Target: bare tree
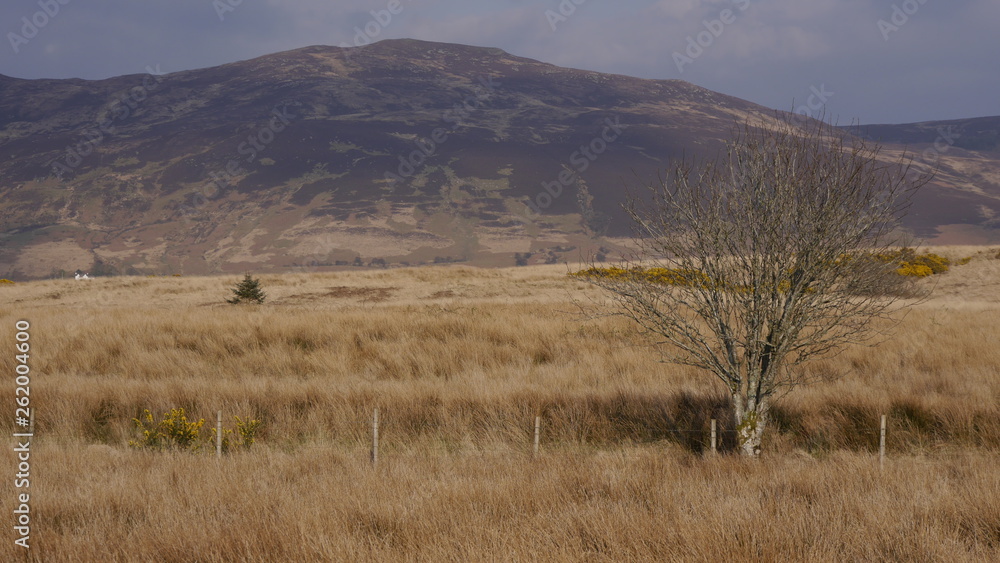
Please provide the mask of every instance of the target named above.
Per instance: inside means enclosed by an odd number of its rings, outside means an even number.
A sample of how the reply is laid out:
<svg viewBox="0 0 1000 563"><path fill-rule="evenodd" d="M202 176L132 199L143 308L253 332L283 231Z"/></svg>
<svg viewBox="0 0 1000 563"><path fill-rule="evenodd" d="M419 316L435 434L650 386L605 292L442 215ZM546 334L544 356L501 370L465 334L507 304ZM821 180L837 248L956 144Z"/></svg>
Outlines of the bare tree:
<svg viewBox="0 0 1000 563"><path fill-rule="evenodd" d="M842 349L845 344L869 341L905 302L900 300L901 279L890 259L901 243L897 222L906 209L913 191L929 178L911 176L908 156L886 159L879 146L817 120L801 128L781 117L740 123L718 158L697 164L689 159L677 163L649 187L648 198L631 197L626 209L637 225L638 256L616 269L591 269L587 279L610 292L623 314L655 336L672 362L702 368L723 381L730 395L741 454L758 457L775 392L803 382L803 372L794 368L807 360Z"/></svg>

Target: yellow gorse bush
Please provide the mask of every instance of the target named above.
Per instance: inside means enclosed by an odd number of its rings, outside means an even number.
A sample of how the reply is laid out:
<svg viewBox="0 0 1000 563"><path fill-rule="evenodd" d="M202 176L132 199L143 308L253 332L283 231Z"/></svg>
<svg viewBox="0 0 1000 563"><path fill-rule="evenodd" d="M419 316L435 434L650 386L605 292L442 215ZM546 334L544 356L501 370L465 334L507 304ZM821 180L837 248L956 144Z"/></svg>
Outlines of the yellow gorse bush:
<svg viewBox="0 0 1000 563"><path fill-rule="evenodd" d="M666 285L722 289L728 287L724 282L713 279L704 273L694 269L672 269L659 267L647 268L636 267L627 269L615 266L608 267L593 267L568 274L580 278L596 278L617 281L644 281ZM894 252L869 255L869 257L888 264L893 262L898 266L896 271L900 276L923 277L947 272L951 264L949 259L933 253L917 254L912 248L903 248ZM785 280L778 285L778 291L785 292L791 288L791 281ZM836 262L855 260L855 255L842 255ZM730 288L736 291L746 291L745 287ZM960 264L968 263L968 259L963 259Z"/></svg>
<svg viewBox="0 0 1000 563"><path fill-rule="evenodd" d="M899 275L905 276L922 277L945 273L950 269L951 261L947 258L934 253L916 254L916 250L909 248L903 248L891 253L884 253L875 255L876 259L888 263L895 263L898 267L896 271Z"/></svg>
<svg viewBox="0 0 1000 563"><path fill-rule="evenodd" d="M234 416L236 430L227 428L223 429L221 448L222 452L229 452L238 447L248 450L256 442L256 435L262 423L260 420L252 419L243 419L238 416ZM212 432L208 440L213 452L216 446L217 435Z"/></svg>
<svg viewBox="0 0 1000 563"><path fill-rule="evenodd" d="M151 412L146 408L141 417L133 419L142 436L141 441L130 441L129 444L134 447L155 449L160 450L166 448L196 451L200 447L199 438L200 430L205 423L204 418L194 422L189 422L183 408L175 408L163 414L162 420L156 422Z"/></svg>
<svg viewBox="0 0 1000 563"><path fill-rule="evenodd" d="M645 281L667 285L707 287L721 287L721 283L713 280L707 275L694 269L642 268L635 268L627 269L613 266L605 268L594 267L569 274L573 276L583 278L599 278L617 281Z"/></svg>
<svg viewBox="0 0 1000 563"><path fill-rule="evenodd" d="M198 440L200 430L205 423L204 418L194 422L189 422L185 414L184 409L178 408L165 413L164 418L159 425L160 432L170 440L178 447L182 449L191 449L195 450L199 447Z"/></svg>
<svg viewBox="0 0 1000 563"><path fill-rule="evenodd" d="M930 267L923 264L916 263L902 262L896 271L899 275L917 277L923 278L934 274L934 271Z"/></svg>
<svg viewBox="0 0 1000 563"><path fill-rule="evenodd" d="M207 444L213 452L217 434L210 429L202 435L201 430L205 424L205 419L189 421L183 408L175 408L163 414L162 418L158 423L149 409L145 409L140 417L133 420L141 435L139 440L128 442L131 447L157 450L172 449L198 451ZM255 441L255 437L262 421L248 418L244 420L235 416L237 430L235 434L239 439L233 440L234 430L224 428L222 446L223 451L228 451L237 444L248 450Z"/></svg>
<svg viewBox="0 0 1000 563"><path fill-rule="evenodd" d="M237 416L235 417L237 430L242 446L246 449L249 449L255 441L256 434L260 428L261 422L260 420L252 420L250 419L244 420Z"/></svg>

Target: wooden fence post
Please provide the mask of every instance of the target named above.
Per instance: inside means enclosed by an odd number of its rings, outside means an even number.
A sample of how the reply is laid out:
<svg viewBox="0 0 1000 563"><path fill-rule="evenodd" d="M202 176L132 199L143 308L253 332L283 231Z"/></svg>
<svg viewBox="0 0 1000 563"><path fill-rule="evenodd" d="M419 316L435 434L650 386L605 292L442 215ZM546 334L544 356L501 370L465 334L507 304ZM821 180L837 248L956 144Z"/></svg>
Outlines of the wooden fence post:
<svg viewBox="0 0 1000 563"><path fill-rule="evenodd" d="M717 423L716 419L711 419L711 453L716 455L717 451Z"/></svg>
<svg viewBox="0 0 1000 563"><path fill-rule="evenodd" d="M880 432L879 453L879 457L880 469L884 467L885 455L886 429L886 415L882 414L880 422Z"/></svg>
<svg viewBox="0 0 1000 563"><path fill-rule="evenodd" d="M535 419L534 434L534 439L533 454L536 459L539 455L540 435L540 429L541 417L536 415Z"/></svg>
<svg viewBox="0 0 1000 563"><path fill-rule="evenodd" d="M374 411L372 438L371 462L373 466L377 466L378 460L379 438L379 409L376 407Z"/></svg>
<svg viewBox="0 0 1000 563"><path fill-rule="evenodd" d="M216 439L217 437L216 451L218 459L221 459L222 451L222 412L220 409L217 413L217 429L216 427L217 434Z"/></svg>

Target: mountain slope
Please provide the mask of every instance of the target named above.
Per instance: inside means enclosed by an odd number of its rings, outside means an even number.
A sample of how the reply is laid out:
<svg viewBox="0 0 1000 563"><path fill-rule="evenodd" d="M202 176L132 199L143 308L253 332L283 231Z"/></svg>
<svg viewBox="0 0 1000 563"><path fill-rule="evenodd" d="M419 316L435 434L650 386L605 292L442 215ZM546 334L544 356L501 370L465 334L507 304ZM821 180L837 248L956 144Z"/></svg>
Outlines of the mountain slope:
<svg viewBox="0 0 1000 563"><path fill-rule="evenodd" d="M682 154L711 153L727 135L734 120L750 114L771 115L771 110L680 81L653 81L556 67L491 49L396 39L356 49L311 47L212 68L161 75L129 75L106 80L21 80L0 76L0 276L35 277L78 268L126 272L186 273L328 267L340 264L403 263L462 260L485 265L509 264L531 252L531 261L573 259L630 233L620 209L626 183L633 187ZM997 209L996 153L956 148L946 154L958 175L933 185L910 226L926 237L940 234L940 225L964 224L989 235L993 232L982 208ZM981 177L961 176L973 167Z"/></svg>
<svg viewBox="0 0 1000 563"><path fill-rule="evenodd" d="M1000 116L968 119L897 125L870 125L848 128L852 131L882 143L890 154L906 151L914 160L915 170L934 172L934 180L917 195L906 222L918 234L937 244L991 244L1000 242L1000 135Z"/></svg>

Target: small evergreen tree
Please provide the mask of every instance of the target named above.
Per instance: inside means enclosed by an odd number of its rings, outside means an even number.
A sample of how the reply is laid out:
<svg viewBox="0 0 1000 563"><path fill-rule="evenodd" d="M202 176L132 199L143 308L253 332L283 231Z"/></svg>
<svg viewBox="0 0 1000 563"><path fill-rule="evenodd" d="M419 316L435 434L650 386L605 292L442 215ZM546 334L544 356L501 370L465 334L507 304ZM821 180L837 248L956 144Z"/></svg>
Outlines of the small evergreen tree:
<svg viewBox="0 0 1000 563"><path fill-rule="evenodd" d="M261 288L260 281L251 277L251 273L247 272L243 280L237 284L232 290L234 294L234 298L225 300L229 303L238 304L248 302L260 304L264 302L265 294Z"/></svg>

